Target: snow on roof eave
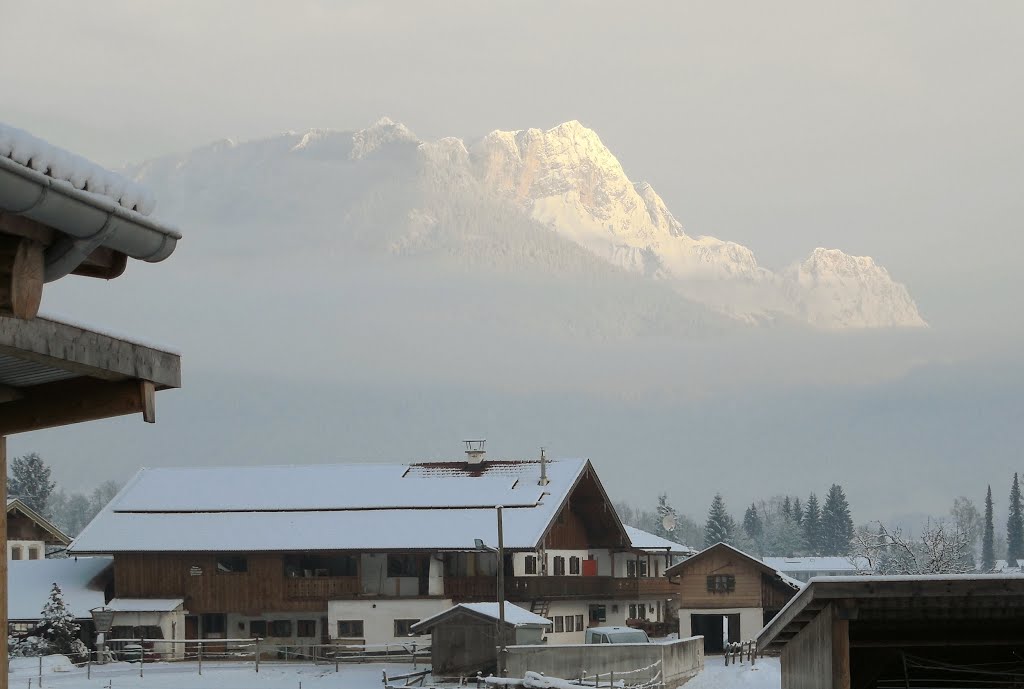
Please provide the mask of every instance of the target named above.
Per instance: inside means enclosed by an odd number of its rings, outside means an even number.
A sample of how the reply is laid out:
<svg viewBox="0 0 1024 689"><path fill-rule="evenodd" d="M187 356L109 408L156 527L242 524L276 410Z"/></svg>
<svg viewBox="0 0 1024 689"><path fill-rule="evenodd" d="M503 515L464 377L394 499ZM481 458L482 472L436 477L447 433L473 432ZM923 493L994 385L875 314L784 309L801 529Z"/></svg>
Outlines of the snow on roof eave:
<svg viewBox="0 0 1024 689"><path fill-rule="evenodd" d="M26 504L19 498L16 497L12 498L8 498L6 508L8 512L15 508L20 510L34 522L52 535L64 546L68 546L72 541L71 537L66 534L55 525Z"/></svg>
<svg viewBox="0 0 1024 689"><path fill-rule="evenodd" d="M459 603L428 618L421 620L410 627L411 631L420 634L427 633L442 620L458 611L464 612L489 621L498 621L497 603ZM518 627L546 627L552 624L551 620L535 614L512 603L505 602L505 626ZM495 606L494 613L487 609L491 605Z"/></svg>
<svg viewBox="0 0 1024 689"><path fill-rule="evenodd" d="M170 256L182 234L178 230L125 208L110 198L74 188L70 183L45 175L0 155L0 210L23 216L78 239L92 238L102 232L110 233L100 244L132 258L149 262L159 262Z"/></svg>

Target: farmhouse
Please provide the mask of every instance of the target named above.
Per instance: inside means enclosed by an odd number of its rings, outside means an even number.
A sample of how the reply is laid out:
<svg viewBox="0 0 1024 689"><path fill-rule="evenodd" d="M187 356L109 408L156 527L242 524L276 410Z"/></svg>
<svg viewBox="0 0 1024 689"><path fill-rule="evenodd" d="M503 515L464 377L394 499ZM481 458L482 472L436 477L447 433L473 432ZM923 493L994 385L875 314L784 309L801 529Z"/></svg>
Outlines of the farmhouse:
<svg viewBox="0 0 1024 689"><path fill-rule="evenodd" d="M47 546L58 547L67 547L72 540L53 524L18 498L8 498L7 503L7 526L8 560L35 560L45 558Z"/></svg>
<svg viewBox="0 0 1024 689"><path fill-rule="evenodd" d="M675 565L666 572L670 580L678 578L681 584L678 597L679 633L681 638L699 635L705 636L705 653L722 652L725 643L752 640L757 633L800 589L800 584L768 566L759 559L723 543L718 543Z"/></svg>
<svg viewBox="0 0 1024 689"><path fill-rule="evenodd" d="M82 640L91 643L92 609L103 606L109 599L107 595L112 587L112 559L108 557L89 558L60 558L13 562L9 563L8 602L9 618L8 635L18 636L32 633L38 626L42 618L41 613L50 596L52 585L56 583L60 587L65 605L68 610L82 627Z"/></svg>
<svg viewBox="0 0 1024 689"><path fill-rule="evenodd" d="M275 643L299 646L340 641L374 645L407 641L412 625L463 602L495 602L497 567L504 566L506 598L553 622L547 636L555 643L582 641L585 627L592 624L625 624L627 617L659 619L668 613L668 602L678 590L662 576L664 559L683 546L659 544L658 552L634 548L589 460L491 461L472 455L465 461L388 465L372 464L275 467L146 469L139 472L70 546L73 553L114 555L115 587L117 597L182 599L187 613L178 637L211 639L259 636ZM497 505L503 506L505 559L497 563Z"/></svg>
<svg viewBox="0 0 1024 689"><path fill-rule="evenodd" d="M1017 687L1024 672L1024 577L1017 575L937 575L929 576L874 576L815 578L758 634L758 650L781 651L782 689L875 689L881 687Z"/></svg>

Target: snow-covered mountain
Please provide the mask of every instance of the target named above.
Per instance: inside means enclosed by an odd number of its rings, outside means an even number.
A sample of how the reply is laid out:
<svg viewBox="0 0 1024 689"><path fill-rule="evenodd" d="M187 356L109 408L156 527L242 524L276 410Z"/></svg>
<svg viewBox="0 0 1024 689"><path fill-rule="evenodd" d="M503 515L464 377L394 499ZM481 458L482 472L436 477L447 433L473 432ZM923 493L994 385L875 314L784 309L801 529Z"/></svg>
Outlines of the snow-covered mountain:
<svg viewBox="0 0 1024 689"><path fill-rule="evenodd" d="M702 308L748 323L790 319L829 329L925 326L908 291L870 258L849 256L837 250L815 249L808 259L776 274L760 266L749 248L708 236L690 237L649 183L633 183L595 132L573 120L548 130L495 131L473 142L454 138L422 141L403 125L384 118L361 132L313 130L244 143L218 142L183 155L146 162L130 171L135 179L156 189L162 211L186 224L245 227L247 233L276 232L285 224L297 242L323 246L325 250L358 250L385 255L445 260L539 278L587 280L599 294L619 289L638 290L628 301L635 310L642 301L659 302L647 319L665 318L664 303L673 293L689 319Z"/></svg>

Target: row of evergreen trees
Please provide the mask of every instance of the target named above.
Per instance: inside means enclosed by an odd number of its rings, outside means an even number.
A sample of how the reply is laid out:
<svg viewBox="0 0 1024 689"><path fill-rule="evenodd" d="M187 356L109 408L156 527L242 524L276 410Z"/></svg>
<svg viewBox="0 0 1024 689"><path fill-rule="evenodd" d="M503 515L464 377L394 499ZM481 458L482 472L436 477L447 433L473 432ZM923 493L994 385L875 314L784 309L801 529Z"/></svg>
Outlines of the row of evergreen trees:
<svg viewBox="0 0 1024 689"><path fill-rule="evenodd" d="M705 524L703 543L705 547L721 542L749 549L758 554L778 553L784 555L798 555L839 556L849 554L854 534L854 527L849 503L841 486L833 483L822 506L815 493L811 493L804 504L796 497L785 496L781 501L753 503L746 509L740 528L728 511L722 494L716 494L712 501Z"/></svg>
<svg viewBox="0 0 1024 689"><path fill-rule="evenodd" d="M1014 472L1009 495L1008 513L1006 529L1006 558L1008 566L1015 567L1018 560L1024 559L1024 508L1018 474ZM986 493L983 525L982 530L982 550L981 554L982 570L987 571L994 570L996 563L996 549L992 492L990 484Z"/></svg>

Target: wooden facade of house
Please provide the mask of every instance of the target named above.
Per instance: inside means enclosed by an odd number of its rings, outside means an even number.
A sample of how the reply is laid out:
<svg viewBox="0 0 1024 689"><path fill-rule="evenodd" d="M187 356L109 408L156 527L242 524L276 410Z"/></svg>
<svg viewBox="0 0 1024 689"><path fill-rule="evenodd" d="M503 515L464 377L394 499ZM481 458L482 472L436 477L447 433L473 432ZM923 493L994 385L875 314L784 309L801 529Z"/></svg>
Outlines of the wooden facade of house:
<svg viewBox="0 0 1024 689"><path fill-rule="evenodd" d="M750 640L800 589L796 584L756 558L720 542L669 569L667 573L670 580L679 579L678 607L681 637L700 634L705 636L705 651L709 653L721 652L724 643Z"/></svg>

